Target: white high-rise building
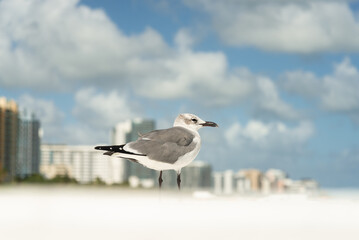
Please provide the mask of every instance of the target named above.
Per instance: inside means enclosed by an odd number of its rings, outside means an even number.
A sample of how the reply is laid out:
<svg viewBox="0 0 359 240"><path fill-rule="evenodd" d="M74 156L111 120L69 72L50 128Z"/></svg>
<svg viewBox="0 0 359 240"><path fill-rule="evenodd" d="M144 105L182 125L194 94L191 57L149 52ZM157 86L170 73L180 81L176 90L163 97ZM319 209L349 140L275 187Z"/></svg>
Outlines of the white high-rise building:
<svg viewBox="0 0 359 240"><path fill-rule="evenodd" d="M223 174L223 190L224 194L230 194L234 193L235 184L234 179L234 172L231 170L226 170Z"/></svg>
<svg viewBox="0 0 359 240"><path fill-rule="evenodd" d="M123 176L119 165L120 159L114 158L104 155L100 151L94 150L94 146L81 146L59 145L45 145L41 145L41 159L40 172L47 178L52 178L58 175L67 175L81 183L89 183L94 181L98 178L108 184L123 183Z"/></svg>
<svg viewBox="0 0 359 240"><path fill-rule="evenodd" d="M221 172L217 172L213 174L214 192L217 194L233 194L235 191L236 183L234 177L234 172L231 170L226 170L228 171Z"/></svg>
<svg viewBox="0 0 359 240"><path fill-rule="evenodd" d="M214 173L213 174L213 183L214 193L217 194L222 194L223 190L223 174L220 172L216 172Z"/></svg>
<svg viewBox="0 0 359 240"><path fill-rule="evenodd" d="M240 171L235 174L235 179L236 191L239 193L245 193L250 192L251 188L251 183L250 181L246 176L245 172L241 171Z"/></svg>
<svg viewBox="0 0 359 240"><path fill-rule="evenodd" d="M117 124L113 129L111 135L111 144L117 145L124 144L128 142L137 140L139 135L155 130L155 121L146 119L136 118L136 119L124 121ZM136 177L139 179L151 179L155 180L157 177L156 171L151 169L146 168L141 165L137 163L134 163L124 159L118 159L118 168L122 177L123 181L127 181L131 176Z"/></svg>
<svg viewBox="0 0 359 240"><path fill-rule="evenodd" d="M111 144L125 144L127 141L127 136L130 131L131 133L132 127L132 121L130 120L126 120L126 121L118 123L113 129L111 133Z"/></svg>

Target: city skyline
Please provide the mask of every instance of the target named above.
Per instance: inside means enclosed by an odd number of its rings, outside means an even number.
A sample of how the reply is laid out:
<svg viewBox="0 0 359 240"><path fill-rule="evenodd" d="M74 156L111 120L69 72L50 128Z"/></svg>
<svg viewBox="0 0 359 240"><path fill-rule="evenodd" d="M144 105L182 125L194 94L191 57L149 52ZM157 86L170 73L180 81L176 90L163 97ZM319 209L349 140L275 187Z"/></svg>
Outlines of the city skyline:
<svg viewBox="0 0 359 240"><path fill-rule="evenodd" d="M52 182L58 179L67 179L73 183L84 184L104 184L108 185L119 184L123 186L150 188L154 188L159 172L144 167L136 163L132 163L126 159L114 158L96 151L91 145L45 144L40 145L41 139L40 121L30 110L17 105L14 101L0 97L0 123L1 129L1 143L14 143L11 148L8 144L1 148L0 168L5 182L20 181L31 181L35 180L45 182ZM228 170L223 173L219 172L212 172L212 166L208 163L196 160L183 169L182 174L184 178L182 187L194 191L202 189L212 191L217 194L248 193L261 193L265 194L279 192L277 193L292 192L311 193L312 190L318 190L318 183L314 180L291 180L286 173L278 169L270 169L263 173L256 169L242 169L234 175L233 170ZM121 144L131 141L136 140L139 134L146 133L155 129L156 124L154 120L137 118L117 123L109 133L111 144ZM167 180L163 187L170 188L175 188L175 171L165 171L163 176ZM8 149L13 149L14 153L9 153Z"/></svg>
<svg viewBox="0 0 359 240"><path fill-rule="evenodd" d="M145 168L139 164L128 161L124 159L114 158L98 152L90 145L44 144L40 144L40 122L30 110L24 109L18 114L18 109L22 106L17 106L15 102L1 97L1 122L6 124L1 128L6 133L10 130L20 133L12 141L17 141L17 154L13 154L13 166L5 166L5 178L8 173L14 172L7 181L24 180L40 174L44 182L67 178L81 184L97 184L101 183L109 185L118 184L135 188L141 187L146 188L153 188L157 179L157 171ZM267 194L276 192L280 193L291 192L310 193L318 190L318 183L314 180L309 180L310 185L306 184L307 180L291 180L282 170L270 169L264 174L258 170L250 170L242 169L235 175L231 169L224 172L223 181L220 172L212 172L212 165L196 160L188 165L182 172L184 179L182 187L194 191L203 189L212 191L217 194L229 194L238 193L242 194L255 193ZM109 134L111 144L122 144L137 139L138 134L144 133L154 130L156 124L155 120L137 118L117 123ZM167 180L163 187L170 188L175 188L175 172L166 170L163 176ZM8 117L2 113L9 110L16 112L16 117L5 121ZM242 172L254 171L256 175L255 179ZM6 134L1 138L3 143L11 140ZM10 160L6 159L0 162L6 163ZM19 121L17 129L10 126L16 126ZM268 171L273 173L268 175Z"/></svg>
<svg viewBox="0 0 359 240"><path fill-rule="evenodd" d="M128 181L129 177L136 177L140 185L142 178L146 183L148 179L153 180L157 178L154 170L146 169L142 166L136 163L132 163L123 159L110 158L94 150L92 145L70 145L66 143L57 143L51 144L43 143L41 146L41 158L36 159L36 152L35 157L30 155L26 158L34 160L22 160L28 148L20 147L19 158L15 162L16 167L14 169L16 176L22 178L26 176L30 176L35 173L39 173L49 180L57 176L68 176L77 180L80 184L87 183L93 183L97 178L107 184L122 184ZM155 120L136 118L134 119L128 119L122 122L118 122L109 132L109 137L111 144L122 144L136 139L138 135L155 129L156 124ZM40 123L31 110L22 108L22 106L17 106L15 102L10 99L9 102L11 107L15 109L21 108L19 115L19 146L23 145L23 142L28 142L26 134L21 133L24 124L35 124L31 121L35 121L36 126L33 131L31 126L26 132L30 130L30 138L35 134L41 134ZM315 178L303 176L293 180L298 182L305 180L316 181ZM196 160L189 168L204 163L211 167L207 161L203 162ZM268 171L272 169L271 167L267 168L255 169L250 167L259 173ZM170 171L165 171L166 178L174 178L174 172ZM244 171L247 169L225 169L224 173L231 171L233 176L233 171ZM212 177L216 178L215 176L222 173L215 171ZM174 187L174 182L170 182L167 187ZM37 144L28 146L31 148L36 148ZM81 174L86 174L85 181ZM245 193L245 191L236 191L240 193ZM149 186L154 186L154 181ZM277 171L283 171L280 167ZM195 186L199 182L193 182ZM39 147L40 140L37 140ZM95 171L92 166L96 166ZM190 186L188 182L185 186ZM90 173L94 171L95 175ZM291 180L287 175L287 179ZM216 186L213 186L215 191Z"/></svg>
<svg viewBox="0 0 359 240"><path fill-rule="evenodd" d="M358 1L295 1L288 3L278 0L267 3L260 1L217 2L210 0L186 1L96 1L92 0L46 1L0 0L0 94L35 112L43 125L43 142L94 145L109 142L109 130L118 122L136 118L156 119L158 129L170 127L174 118L180 113L192 112L204 119L211 119L220 125L219 132L200 131L204 144L198 158L206 160L218 171L229 169L256 168L263 170L270 168L281 168L297 179L307 177L314 178L326 187L359 187L357 175L359 158L359 43Z"/></svg>

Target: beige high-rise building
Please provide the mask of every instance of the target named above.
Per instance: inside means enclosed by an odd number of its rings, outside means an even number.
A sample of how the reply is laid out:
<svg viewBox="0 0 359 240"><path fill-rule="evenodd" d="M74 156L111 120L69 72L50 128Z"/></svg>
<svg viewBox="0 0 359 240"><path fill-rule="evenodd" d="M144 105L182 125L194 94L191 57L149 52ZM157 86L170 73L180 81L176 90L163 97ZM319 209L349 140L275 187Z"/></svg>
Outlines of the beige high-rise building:
<svg viewBox="0 0 359 240"><path fill-rule="evenodd" d="M261 188L261 186L262 172L256 169L244 169L246 170L241 170L239 173L250 181L250 187L252 191L259 191Z"/></svg>
<svg viewBox="0 0 359 240"><path fill-rule="evenodd" d="M4 97L0 97L0 181L11 181L15 177L16 171L17 148L18 136L19 120L19 116L18 107L15 101L11 100L9 101Z"/></svg>

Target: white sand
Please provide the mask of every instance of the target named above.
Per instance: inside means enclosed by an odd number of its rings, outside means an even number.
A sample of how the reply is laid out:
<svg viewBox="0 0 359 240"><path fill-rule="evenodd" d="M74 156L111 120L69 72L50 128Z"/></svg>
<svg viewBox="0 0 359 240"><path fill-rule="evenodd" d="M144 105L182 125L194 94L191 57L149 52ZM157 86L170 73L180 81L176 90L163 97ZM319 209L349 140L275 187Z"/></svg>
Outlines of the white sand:
<svg viewBox="0 0 359 240"><path fill-rule="evenodd" d="M0 240L7 240L20 239L39 240L104 239L108 240L117 239L226 239L269 239L282 240L303 239L307 240L316 239L330 240L335 239L355 240L359 239L359 201L346 198L307 197L303 195L277 195L259 198L234 196L228 197L217 197L208 193L200 192L193 194L182 192L161 193L157 190L144 191L136 190L124 190L120 188L62 187L11 187L0 187Z"/></svg>

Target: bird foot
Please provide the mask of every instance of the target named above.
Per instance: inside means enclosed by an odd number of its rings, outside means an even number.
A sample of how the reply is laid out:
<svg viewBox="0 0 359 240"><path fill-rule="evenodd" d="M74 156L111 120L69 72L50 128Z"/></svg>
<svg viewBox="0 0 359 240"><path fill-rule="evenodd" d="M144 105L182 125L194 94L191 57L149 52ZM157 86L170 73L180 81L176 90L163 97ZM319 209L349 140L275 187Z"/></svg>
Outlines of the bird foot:
<svg viewBox="0 0 359 240"><path fill-rule="evenodd" d="M178 174L177 177L177 182L178 188L180 191L180 187L181 181L180 174Z"/></svg>
<svg viewBox="0 0 359 240"><path fill-rule="evenodd" d="M162 186L163 179L162 178L162 171L160 171L160 175L158 180L159 182L159 188L163 187Z"/></svg>

